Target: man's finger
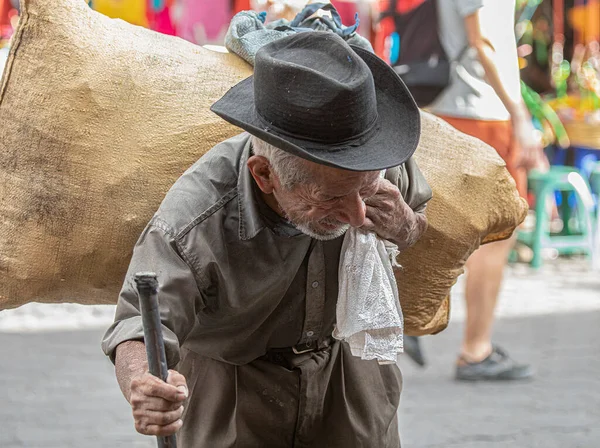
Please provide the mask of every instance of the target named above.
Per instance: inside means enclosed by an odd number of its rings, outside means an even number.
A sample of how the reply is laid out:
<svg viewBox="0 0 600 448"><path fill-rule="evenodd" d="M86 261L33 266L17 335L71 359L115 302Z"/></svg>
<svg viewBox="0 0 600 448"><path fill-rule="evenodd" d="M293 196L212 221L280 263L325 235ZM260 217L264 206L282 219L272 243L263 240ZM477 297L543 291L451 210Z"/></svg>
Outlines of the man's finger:
<svg viewBox="0 0 600 448"><path fill-rule="evenodd" d="M381 190L373 196L372 196L363 200L365 204L374 208L385 210L393 210L399 201L405 202L400 193L400 191L396 188L383 191Z"/></svg>
<svg viewBox="0 0 600 448"><path fill-rule="evenodd" d="M168 384L148 373L144 377L139 389L142 394L148 397L155 397L164 399L173 402L180 402L186 399L186 395L175 386L171 384Z"/></svg>
<svg viewBox="0 0 600 448"><path fill-rule="evenodd" d="M382 213L382 208L376 206L372 206L368 205L366 208L366 219L367 219L374 223L375 222L379 222L380 220L380 216Z"/></svg>
<svg viewBox="0 0 600 448"><path fill-rule="evenodd" d="M401 197L400 191L398 187L391 182L386 179L382 179L377 194L386 194L384 195L392 194L392 196L397 197Z"/></svg>
<svg viewBox="0 0 600 448"><path fill-rule="evenodd" d="M369 209L373 210L377 210L377 211L385 209L387 207L385 197L382 197L378 198L369 198L369 199L364 201L364 202L366 206L366 211L367 215L369 213Z"/></svg>
<svg viewBox="0 0 600 448"><path fill-rule="evenodd" d="M183 400L174 402L166 400L161 398L155 397L148 397L141 394L137 393L132 395L131 400L131 405L134 410L134 412L139 411L145 411L147 410L164 412L168 411L172 411L177 409L183 404Z"/></svg>
<svg viewBox="0 0 600 448"><path fill-rule="evenodd" d="M375 225L371 219L367 217L366 216L364 224L360 227L361 230L370 231L375 231Z"/></svg>
<svg viewBox="0 0 600 448"><path fill-rule="evenodd" d="M136 421L144 421L146 425L154 425L163 426L168 425L182 418L184 408L185 407L181 406L175 410L164 412L154 411L150 410L140 411L134 411L133 414Z"/></svg>
<svg viewBox="0 0 600 448"><path fill-rule="evenodd" d="M178 390L180 394L184 395L184 398L187 398L189 394L185 377L177 371L173 370L169 370L167 380L166 382L171 385L175 386Z"/></svg>
<svg viewBox="0 0 600 448"><path fill-rule="evenodd" d="M180 419L172 423L164 426L152 424L147 424L143 422L136 422L136 430L140 433L145 435L164 436L168 436L176 433L181 427L183 423Z"/></svg>

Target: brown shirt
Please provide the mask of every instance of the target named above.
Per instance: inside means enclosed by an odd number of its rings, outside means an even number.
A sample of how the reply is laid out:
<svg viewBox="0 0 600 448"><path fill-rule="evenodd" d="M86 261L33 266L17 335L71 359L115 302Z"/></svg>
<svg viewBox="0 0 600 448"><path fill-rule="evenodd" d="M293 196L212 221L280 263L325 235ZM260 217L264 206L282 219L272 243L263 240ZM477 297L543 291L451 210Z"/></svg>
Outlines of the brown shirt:
<svg viewBox="0 0 600 448"><path fill-rule="evenodd" d="M115 321L106 333L102 345L104 352L114 360L116 345L127 340L143 340L143 331L133 274L142 271L154 271L158 275L160 309L169 367L173 368L180 360L180 346L190 359L198 357L235 366L251 364L273 349L295 346L298 350L326 345L333 330L338 289L338 265L343 237L329 241L317 241L298 231L278 216L262 201L246 163L251 153L250 135L243 133L214 147L184 174L174 185L136 244L129 269L118 302ZM398 186L406 202L415 210L423 210L431 195L430 189L414 162L410 160L400 167L389 170L386 177ZM380 373L377 364L355 359L360 363ZM206 443L216 443L211 435L206 435ZM190 365L178 366L189 373Z"/></svg>

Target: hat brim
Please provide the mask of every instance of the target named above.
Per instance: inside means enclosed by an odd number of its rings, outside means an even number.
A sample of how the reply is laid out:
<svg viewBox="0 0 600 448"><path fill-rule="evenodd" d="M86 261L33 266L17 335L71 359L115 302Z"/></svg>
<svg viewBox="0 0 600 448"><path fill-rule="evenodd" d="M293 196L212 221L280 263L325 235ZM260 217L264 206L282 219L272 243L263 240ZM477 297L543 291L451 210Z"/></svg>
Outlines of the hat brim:
<svg viewBox="0 0 600 448"><path fill-rule="evenodd" d="M254 104L254 89L252 76L235 85L219 100L210 109L222 118L264 141L283 150L316 163L352 171L376 171L400 165L410 158L418 146L420 134L420 116L419 109L404 83L393 69L381 59L368 51L359 47L351 47L367 64L373 75L377 102L378 118L374 129L366 134L338 145L322 144L281 134L264 123L257 114Z"/></svg>

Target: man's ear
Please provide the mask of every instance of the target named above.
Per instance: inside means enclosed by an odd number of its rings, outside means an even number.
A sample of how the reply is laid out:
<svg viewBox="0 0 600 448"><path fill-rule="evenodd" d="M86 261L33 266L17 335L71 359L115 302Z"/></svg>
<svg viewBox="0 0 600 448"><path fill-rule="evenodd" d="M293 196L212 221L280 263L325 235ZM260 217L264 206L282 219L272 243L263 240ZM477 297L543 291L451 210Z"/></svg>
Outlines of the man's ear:
<svg viewBox="0 0 600 448"><path fill-rule="evenodd" d="M262 156L253 155L247 160L247 165L253 177L261 191L266 194L272 194L274 189L274 174L268 160Z"/></svg>

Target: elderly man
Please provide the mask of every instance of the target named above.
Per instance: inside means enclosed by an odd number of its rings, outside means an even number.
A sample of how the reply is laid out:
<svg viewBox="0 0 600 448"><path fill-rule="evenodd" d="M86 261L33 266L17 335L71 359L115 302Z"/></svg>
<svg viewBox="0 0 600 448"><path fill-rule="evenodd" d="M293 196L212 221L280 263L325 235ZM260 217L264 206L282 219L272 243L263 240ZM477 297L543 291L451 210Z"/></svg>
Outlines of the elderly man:
<svg viewBox="0 0 600 448"><path fill-rule="evenodd" d="M399 447L397 414L402 381L398 367L353 357L347 344L333 339L338 291L338 267L344 234L351 226L374 232L403 249L415 243L427 226L423 210L432 193L411 157L417 145L420 131L418 109L397 75L383 61L365 50L350 47L334 33L310 32L290 36L264 46L256 56L254 76L238 84L213 106L213 112L247 131L214 147L177 181L137 242L118 304L115 322L104 337L103 350L115 363L118 381L133 410L136 429L143 434L165 435L177 432L182 447ZM160 284L159 301L169 367L174 368L165 383L147 373L142 324L132 274L149 270L157 272ZM385 180L379 173L386 168Z"/></svg>

